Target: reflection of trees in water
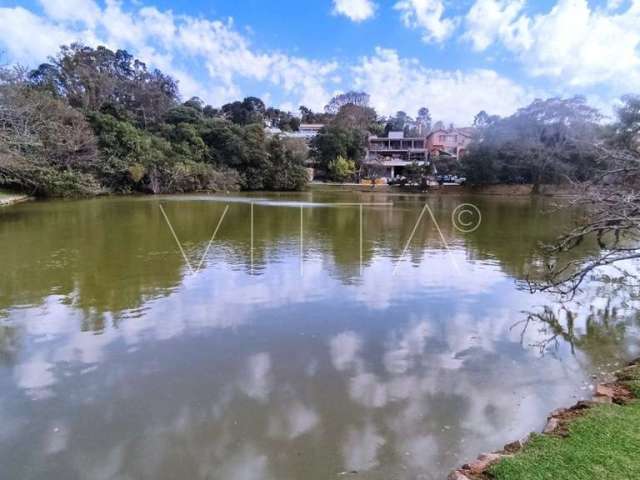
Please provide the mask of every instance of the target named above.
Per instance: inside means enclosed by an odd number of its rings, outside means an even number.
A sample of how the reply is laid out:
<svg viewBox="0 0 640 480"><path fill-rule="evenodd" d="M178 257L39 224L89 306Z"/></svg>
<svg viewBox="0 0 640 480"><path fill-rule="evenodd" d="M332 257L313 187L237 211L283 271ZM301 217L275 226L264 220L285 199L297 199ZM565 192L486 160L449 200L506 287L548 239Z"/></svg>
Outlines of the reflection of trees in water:
<svg viewBox="0 0 640 480"><path fill-rule="evenodd" d="M51 294L64 296L63 301L87 310L94 309L98 312L117 311L137 306L149 295L164 291L180 282L181 261L172 255L162 255L162 260L156 261L157 256L173 248L166 234L166 226L162 225L156 205L150 202L114 201L93 200L81 202L55 202L29 205L13 211L11 215L3 216L0 225L0 235L3 239L2 263L6 274L0 278L0 307L38 304Z"/></svg>
<svg viewBox="0 0 640 480"><path fill-rule="evenodd" d="M11 325L0 325L0 364L7 365L11 365L15 364L15 358L19 349L19 340L20 342L18 327Z"/></svg>
<svg viewBox="0 0 640 480"><path fill-rule="evenodd" d="M600 283L584 295L578 301L551 306L545 306L537 311L526 312L526 317L512 326L512 329L520 329L522 343L527 338L533 338L529 345L538 349L541 354L556 354L564 343L569 345L572 355L579 351L585 354L593 364L601 364L616 359L623 359L628 349L626 344L634 341L637 336L629 334L629 330L640 330L640 310L638 310L638 298L635 292L607 282Z"/></svg>
<svg viewBox="0 0 640 480"><path fill-rule="evenodd" d="M2 214L0 225L0 238L5 246L1 256L5 274L0 279L0 307L40 304L50 294L62 295L64 301L86 310L90 329L101 329L105 312L113 312L117 318L124 310L139 308L147 299L166 294L180 284L187 269L155 200L121 198L71 202L48 202L18 206ZM363 211L363 244L360 248L360 209L356 206L303 208L304 257L331 259L322 266L344 283L353 283L359 278L361 253L364 266L370 265L375 258L389 257L398 261L426 200L429 205L450 248L464 248L471 259L497 259L505 271L521 279L526 278L537 258L533 252L538 241L550 238L571 219L566 210L561 218L545 215L540 204L530 199L520 200L474 197L361 194L307 194L284 194L275 196L276 200L323 202L376 203L393 202L393 207L364 206ZM254 205L253 271L251 267L251 196L242 203L227 203L230 207L213 246L209 260L212 269L220 260L233 267L260 274L270 262L299 256L300 209L295 206ZM192 263L198 264L226 203L173 198L161 201ZM425 215L410 242L404 260L418 266L429 251L444 249L442 240L429 215ZM482 212L482 224L475 232L463 235L454 228L451 217L453 209L465 200L477 204Z"/></svg>
<svg viewBox="0 0 640 480"><path fill-rule="evenodd" d="M559 235L574 222L577 212L569 209L556 209L548 199L527 197L516 199L505 198L491 199L479 197L475 203L482 212L482 223L476 231L465 236L466 244L470 257L474 259L493 258L499 260L502 267L506 272L520 280L540 278L544 266L544 259L540 247L543 242L549 242ZM599 249L594 242L586 242L572 253L573 258L578 259L594 253Z"/></svg>

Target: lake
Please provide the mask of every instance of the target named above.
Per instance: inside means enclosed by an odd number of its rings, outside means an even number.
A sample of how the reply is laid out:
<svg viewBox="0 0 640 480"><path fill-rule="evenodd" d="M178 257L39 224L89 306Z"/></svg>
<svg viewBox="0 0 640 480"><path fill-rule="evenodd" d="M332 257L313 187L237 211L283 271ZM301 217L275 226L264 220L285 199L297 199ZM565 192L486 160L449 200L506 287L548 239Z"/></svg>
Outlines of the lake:
<svg viewBox="0 0 640 480"><path fill-rule="evenodd" d="M553 296L530 293L527 279L539 279L542 263L536 247L570 226L579 212L551 210L550 200L525 198L402 195L313 191L287 194L104 198L87 200L33 202L0 209L0 462L3 478L12 479L430 479L444 478L450 469L543 427L549 411L589 396L595 380L640 352L638 311L632 302L617 301L606 284L588 284L583 295L563 308ZM594 254L595 245L583 245L576 257Z"/></svg>

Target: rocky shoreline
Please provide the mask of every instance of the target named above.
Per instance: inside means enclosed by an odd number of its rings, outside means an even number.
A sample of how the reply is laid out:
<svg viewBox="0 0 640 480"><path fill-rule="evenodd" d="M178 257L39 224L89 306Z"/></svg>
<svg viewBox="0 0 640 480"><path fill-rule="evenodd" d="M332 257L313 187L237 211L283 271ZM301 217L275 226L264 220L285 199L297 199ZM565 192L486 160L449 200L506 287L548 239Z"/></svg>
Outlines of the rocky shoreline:
<svg viewBox="0 0 640 480"><path fill-rule="evenodd" d="M616 381L598 384L595 389L593 397L590 401L580 401L571 407L554 410L548 417L541 435L551 435L559 437L566 437L568 433L568 426L572 421L588 412L594 405L603 404L614 404L623 405L637 398L625 382L631 371L637 371L640 366L640 358L630 362L627 366L615 373ZM446 480L491 480L496 478L489 473L489 469L504 459L513 457L525 447L531 436L526 439L515 441L507 444L500 450L479 455L477 459L460 467L449 474Z"/></svg>

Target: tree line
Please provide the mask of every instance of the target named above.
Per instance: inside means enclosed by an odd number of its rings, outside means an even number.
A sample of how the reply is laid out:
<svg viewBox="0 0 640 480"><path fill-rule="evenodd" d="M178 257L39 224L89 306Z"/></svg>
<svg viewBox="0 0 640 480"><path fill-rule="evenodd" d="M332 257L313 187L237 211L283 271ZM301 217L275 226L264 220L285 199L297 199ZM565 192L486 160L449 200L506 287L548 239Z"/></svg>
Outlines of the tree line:
<svg viewBox="0 0 640 480"><path fill-rule="evenodd" d="M0 186L43 196L64 196L138 192L155 193L244 190L299 190L308 182L307 166L313 166L320 177L335 181L345 181L377 174L363 163L369 135L385 136L391 131L403 131L405 136L425 137L433 130L454 129L440 121L433 122L428 107L419 108L414 118L402 110L389 117L380 116L370 105L367 92L347 92L333 97L320 113L301 105L297 115L268 106L258 97L248 97L216 108L195 97L181 102L177 81L157 69L151 69L126 51L75 44L62 47L56 56L32 71L17 66L0 68ZM612 143L636 121L638 97L626 96L614 123L604 124L602 115L582 98L536 100L507 118L480 112L474 119L475 135L466 155L452 164L443 158L433 157L435 168L461 174L474 184L511 183L540 184L589 181L607 166L599 145ZM285 133L298 131L301 122L325 125L309 145ZM433 170L416 166L406 171L419 184Z"/></svg>
<svg viewBox="0 0 640 480"><path fill-rule="evenodd" d="M21 67L0 67L0 186L42 196L68 196L139 192L150 193L243 190L296 190L304 188L308 180L305 163L315 166L322 176L337 181L348 180L360 168L369 134L381 135L392 129L404 129L408 132L417 125L406 113L400 112L394 117L381 117L368 105L369 97L365 92L349 92L335 96L320 113L301 105L298 115L265 105L260 98L248 97L216 108L195 97L181 102L177 81L159 70L149 68L126 51L72 44L61 48L58 54L32 71ZM298 130L301 123L323 123L325 127L311 145L285 134ZM419 114L420 129L430 125L429 109L423 108ZM286 135L272 135L273 128Z"/></svg>
<svg viewBox="0 0 640 480"><path fill-rule="evenodd" d="M138 192L159 193L238 190L296 190L304 187L308 177L304 163L308 152L297 143L278 136L265 136L265 122L287 131L298 129L300 119L274 108L267 108L259 98L251 97L215 108L196 98L181 103L177 83L169 76L147 66L124 50L112 51L104 47L94 48L76 44L62 48L57 56L32 71L17 66L0 68L0 186L43 196L64 196Z"/></svg>
<svg viewBox="0 0 640 480"><path fill-rule="evenodd" d="M536 186L546 184L580 184L595 180L611 166L611 149L628 151L631 147L626 139L637 135L640 128L640 97L636 95L625 95L615 110L615 118L610 122L596 109L588 105L584 97L537 99L527 106L519 109L512 115L502 118L482 111L474 119L475 135L468 152L460 161L461 171L472 184L503 184L524 183Z"/></svg>
<svg viewBox="0 0 640 480"><path fill-rule="evenodd" d="M510 116L502 117L482 111L474 117L472 139L464 155L458 158L430 153L431 166L412 164L405 168L404 174L408 182L415 185L426 185L425 179L437 172L462 175L473 185L504 184L531 184L537 187L541 185L578 184L587 183L597 178L611 166L611 148L620 151L630 150L629 138L635 138L640 130L640 95L626 95L620 99L613 119L609 119L588 104L584 97L536 99ZM362 161L366 152L366 140L369 135L387 136L390 131L402 131L406 137L427 137L429 133L440 130L456 132L453 124L446 125L441 121L434 122L427 107L420 108L415 119L402 110L389 117L381 117L367 104L369 96L363 92L350 92L333 98L325 110L334 113L327 121L327 125L312 142L311 154L317 167L333 180L340 181L353 178L358 171L362 176L376 175L375 164L364 166Z"/></svg>

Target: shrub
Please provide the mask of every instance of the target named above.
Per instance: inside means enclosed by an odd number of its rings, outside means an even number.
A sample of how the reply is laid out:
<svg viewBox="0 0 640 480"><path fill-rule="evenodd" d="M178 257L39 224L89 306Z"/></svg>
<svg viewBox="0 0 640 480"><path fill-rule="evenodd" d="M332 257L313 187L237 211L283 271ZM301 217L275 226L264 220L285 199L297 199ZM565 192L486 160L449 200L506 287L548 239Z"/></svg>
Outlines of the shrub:
<svg viewBox="0 0 640 480"><path fill-rule="evenodd" d="M328 166L328 170L330 178L335 181L342 182L346 181L352 178L355 173L355 163L351 160L346 159L342 156L338 156L336 159L331 161Z"/></svg>

